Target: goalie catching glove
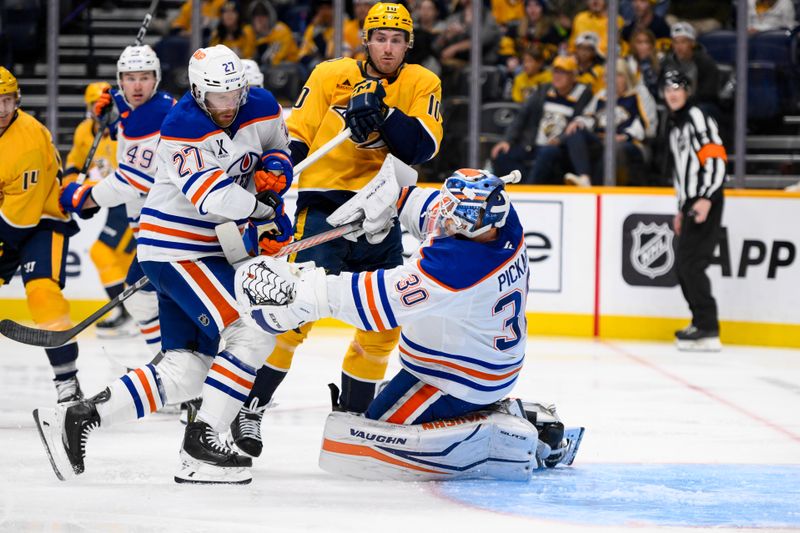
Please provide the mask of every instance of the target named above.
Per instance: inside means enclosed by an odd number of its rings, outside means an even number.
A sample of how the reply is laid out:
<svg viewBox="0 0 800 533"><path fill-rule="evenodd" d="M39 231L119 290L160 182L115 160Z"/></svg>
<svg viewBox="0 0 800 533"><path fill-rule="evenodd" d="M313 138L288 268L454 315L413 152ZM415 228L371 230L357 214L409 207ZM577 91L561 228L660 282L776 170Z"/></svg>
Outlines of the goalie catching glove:
<svg viewBox="0 0 800 533"><path fill-rule="evenodd" d="M308 322L312 322L330 314L327 296L327 283L324 269L311 266L313 264L299 264L289 263L284 260L265 257L257 257L246 262L236 270L235 289L237 301L260 328L272 334L282 333Z"/></svg>
<svg viewBox="0 0 800 533"><path fill-rule="evenodd" d="M278 150L270 150L261 155L262 170L257 171L254 176L254 181L257 193L269 190L282 196L289 188L293 180L293 165L291 159L285 152Z"/></svg>
<svg viewBox="0 0 800 533"><path fill-rule="evenodd" d="M352 137L357 143L364 143L371 133L378 130L383 124L388 108L383 102L386 92L380 80L367 79L355 85L350 98L345 116L346 125L350 128Z"/></svg>

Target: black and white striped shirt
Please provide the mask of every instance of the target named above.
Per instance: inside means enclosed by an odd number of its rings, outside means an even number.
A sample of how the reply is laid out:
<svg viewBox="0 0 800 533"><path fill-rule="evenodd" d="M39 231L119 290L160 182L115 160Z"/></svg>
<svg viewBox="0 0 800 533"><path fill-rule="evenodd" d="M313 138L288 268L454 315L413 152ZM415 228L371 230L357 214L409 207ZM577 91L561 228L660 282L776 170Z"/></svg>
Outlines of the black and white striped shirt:
<svg viewBox="0 0 800 533"><path fill-rule="evenodd" d="M714 193L721 189L726 178L726 167L727 155L720 137L716 121L697 107L692 106L682 109L673 115L673 124L669 134L669 143L673 158L673 177L679 204L679 209L690 208L696 199L702 197L710 199Z"/></svg>

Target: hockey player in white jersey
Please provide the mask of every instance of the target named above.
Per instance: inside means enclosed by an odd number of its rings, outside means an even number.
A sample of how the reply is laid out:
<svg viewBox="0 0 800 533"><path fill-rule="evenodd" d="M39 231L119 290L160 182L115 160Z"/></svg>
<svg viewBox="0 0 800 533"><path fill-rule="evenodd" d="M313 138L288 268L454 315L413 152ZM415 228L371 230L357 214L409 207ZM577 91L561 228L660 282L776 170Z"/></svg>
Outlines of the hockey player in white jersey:
<svg viewBox="0 0 800 533"><path fill-rule="evenodd" d="M138 234L140 213L146 197L154 181L158 167L156 151L159 142L161 125L174 103L174 99L168 94L157 90L161 78L160 61L149 45L127 46L117 61L117 77L119 89L103 93L95 104L94 112L98 116L110 112L109 130L117 142L117 155L118 167L113 174L99 182L69 183L62 191L60 202L64 211L76 213L83 218L90 218L102 207L113 207L125 203L129 224L136 238ZM152 285L148 284L125 301L124 305L137 322L140 330L152 354L158 353L161 341L157 297ZM142 277L143 271L135 258L128 272L125 282L129 286Z"/></svg>
<svg viewBox="0 0 800 533"><path fill-rule="evenodd" d="M33 412L57 475L64 478L84 471L85 444L90 430L142 417L169 403L177 403L202 395L203 403L194 422L187 424L180 454L181 466L175 477L176 482L249 483L251 460L235 453L219 439L219 433L227 429L246 398L255 377L255 368L273 348L274 337L244 323L237 309L233 286L235 270L225 259L213 227L233 219L243 227L249 221L261 228L277 226L279 236L263 231L259 244L268 248L288 241L292 228L276 194L255 196L265 185L279 183L282 190L291 182L292 166L286 152L289 140L279 104L266 90L248 87L242 63L230 49L222 45L196 50L189 64L190 91L174 106L163 123L157 152L158 172L141 213L137 251L142 268L157 290L162 331L162 357L153 363L127 373L94 398L53 412ZM258 200L269 198L270 206ZM218 351L221 340L226 349Z"/></svg>
<svg viewBox="0 0 800 533"><path fill-rule="evenodd" d="M423 242L416 254L404 265L387 270L332 276L317 268L303 269L269 258L255 258L238 269L236 286L239 303L252 308L251 317L267 331L283 331L329 315L366 330L381 330L403 326L399 347L402 369L374 399L363 417L334 411L326 424L320 463L326 469L360 477L410 479L446 479L456 477L496 477L506 479L526 479L539 464L572 463L583 429L571 430L564 439L564 428L552 407L502 400L512 389L524 362L527 333L525 314L529 272L523 228L505 190L503 180L485 171L461 169L448 178L440 191L410 187L389 195L391 207L371 217L374 206L362 206L368 217L364 225L366 232L385 233L386 223L397 211L404 227ZM374 202L382 193L359 194L341 209L361 201ZM277 294L287 294L292 303L280 306L270 301Z"/></svg>

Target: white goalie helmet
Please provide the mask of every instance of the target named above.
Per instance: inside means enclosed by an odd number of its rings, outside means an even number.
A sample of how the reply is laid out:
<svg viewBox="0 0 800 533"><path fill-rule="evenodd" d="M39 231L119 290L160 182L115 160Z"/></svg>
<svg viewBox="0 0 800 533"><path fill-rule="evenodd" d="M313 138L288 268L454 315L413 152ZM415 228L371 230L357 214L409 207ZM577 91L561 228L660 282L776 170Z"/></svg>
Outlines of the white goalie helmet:
<svg viewBox="0 0 800 533"><path fill-rule="evenodd" d="M222 93L242 89L238 107L246 102L248 91L246 90L248 83L244 65L238 56L229 48L223 45L217 45L211 47L198 49L192 56L188 68L188 75L191 93L198 106L205 112L210 115L206 102L206 93Z"/></svg>
<svg viewBox="0 0 800 533"><path fill-rule="evenodd" d="M141 45L139 46L127 46L120 56L117 62L117 76L118 86L121 86L122 74L129 72L142 72L153 71L156 78L156 83L153 92L154 95L161 80L161 75L160 60L152 48L148 45Z"/></svg>
<svg viewBox="0 0 800 533"><path fill-rule="evenodd" d="M264 81L264 76L259 67L256 61L249 59L243 59L242 63L244 67L248 83L251 86L263 87Z"/></svg>

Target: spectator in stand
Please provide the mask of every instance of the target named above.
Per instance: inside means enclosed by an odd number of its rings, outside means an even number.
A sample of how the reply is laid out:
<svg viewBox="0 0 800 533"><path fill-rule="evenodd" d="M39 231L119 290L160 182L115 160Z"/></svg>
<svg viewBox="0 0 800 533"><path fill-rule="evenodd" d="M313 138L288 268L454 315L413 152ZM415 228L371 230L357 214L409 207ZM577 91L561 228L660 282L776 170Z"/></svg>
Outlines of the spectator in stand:
<svg viewBox="0 0 800 533"><path fill-rule="evenodd" d="M445 30L434 44L434 48L439 51L439 57L442 64L454 62L464 64L469 60L470 50L470 30L472 22L472 0L457 0L456 10L447 18ZM483 55L483 63L487 65L496 64L497 60L498 45L501 37L501 32L490 10L484 10L484 18L481 25L481 39Z"/></svg>
<svg viewBox="0 0 800 533"><path fill-rule="evenodd" d="M696 34L702 34L719 29L727 25L731 20L733 2L724 0L671 0L668 14L665 19L671 26L680 21L688 22L695 30Z"/></svg>
<svg viewBox="0 0 800 533"><path fill-rule="evenodd" d="M375 4L377 0L353 0L353 7L355 18L344 22L344 37L347 42L352 43L351 57L360 60L366 60L366 50L364 45L360 38L361 32L367 15L371 7Z"/></svg>
<svg viewBox="0 0 800 533"><path fill-rule="evenodd" d="M655 37L657 41L666 41L668 45L670 38L670 28L665 19L654 12L655 0L632 0L632 6L636 17L622 29L622 38L630 44L632 35L635 30L649 30ZM659 44L659 49L663 49Z"/></svg>
<svg viewBox="0 0 800 533"><path fill-rule="evenodd" d="M792 0L748 0L748 32L752 34L758 32L784 28L791 29L796 25L795 14L795 7Z"/></svg>
<svg viewBox="0 0 800 533"><path fill-rule="evenodd" d="M256 37L256 49L254 58L260 65L278 65L284 63L296 63L299 58L299 50L291 29L284 23L278 20L276 12L271 3L266 0L256 0L250 7L250 18Z"/></svg>
<svg viewBox="0 0 800 533"><path fill-rule="evenodd" d="M615 110L615 133L617 160L617 170L616 181L617 185L647 185L644 172L646 131L653 129L648 122L647 115L655 116L655 108L648 112L643 111L646 105L655 106L654 101L645 102L637 90L634 75L625 60L619 59L617 63L616 83L617 99ZM582 114L574 119L566 128L563 142L566 147L571 165L575 172L565 174L564 179L565 183L584 187L603 184L603 153L605 137L607 133L605 112L606 102L606 89L602 89L593 98Z"/></svg>
<svg viewBox="0 0 800 533"><path fill-rule="evenodd" d="M441 73L441 66L438 61L433 45L435 41L445 29L445 24L443 17L445 7L441 4L434 0L423 0L416 4L415 11L411 14L414 21L414 47L408 51L407 61L410 63L419 64L438 75Z"/></svg>
<svg viewBox="0 0 800 533"><path fill-rule="evenodd" d="M524 103L522 108L504 135L504 140L496 144L491 151L494 172L499 175L506 174L517 168L523 172L522 183L560 183L563 175L561 167L566 155L561 139L565 129L574 116L580 115L591 99L591 89L587 86L576 82L577 65L574 56L558 56L553 63L552 82L541 85Z"/></svg>
<svg viewBox="0 0 800 533"><path fill-rule="evenodd" d="M620 0L619 5L619 13L627 23L634 21L636 17L635 10L633 4L635 0ZM650 0L653 6L654 13L658 16L664 18L667 14L669 8L670 0Z"/></svg>
<svg viewBox="0 0 800 533"><path fill-rule="evenodd" d="M658 95L658 81L660 70L660 64L663 58L663 54L659 53L656 48L656 38L650 30L646 29L638 29L633 31L630 37L630 51L626 59L630 68L635 75L638 83L646 88L650 95L655 99Z"/></svg>
<svg viewBox="0 0 800 533"><path fill-rule="evenodd" d="M561 28L555 24L555 19L552 13L548 9L544 0L528 0L525 5L525 16L519 27L516 40L518 52L525 51L533 45L540 45L545 56L548 61L557 55L559 45L567 40L569 36L569 31L559 31Z"/></svg>
<svg viewBox="0 0 800 533"><path fill-rule="evenodd" d="M225 0L202 0L201 13L204 33L210 32L219 19L222 6L225 4ZM177 33L185 37L189 37L191 33L192 5L192 0L188 0L182 6L178 14L171 24L171 33Z"/></svg>
<svg viewBox="0 0 800 533"><path fill-rule="evenodd" d="M599 43L598 50L604 57L607 53L607 44L608 18L606 0L586 0L587 10L579 12L574 18L569 45L570 51L574 52L577 36L587 32L594 32L599 38ZM618 29L622 29L624 25L624 20L619 16L616 17Z"/></svg>
<svg viewBox="0 0 800 533"><path fill-rule="evenodd" d="M239 2L235 1L227 1L223 6L220 13L220 23L211 35L210 46L222 44L228 47L241 58L250 58L254 56L256 47L256 36L252 26L245 23L242 19Z"/></svg>
<svg viewBox="0 0 800 533"><path fill-rule="evenodd" d="M605 61L599 50L599 38L596 33L589 31L579 34L575 40L575 55L578 69L577 82L589 85L595 94L605 87Z"/></svg>
<svg viewBox="0 0 800 533"><path fill-rule="evenodd" d="M673 46L671 51L665 55L661 65L661 73L678 70L685 74L690 79L695 104L702 108L706 112L712 114L715 118L719 117L718 97L719 85L719 70L715 62L696 41L695 31L692 25L686 22L678 22L671 27L671 34Z"/></svg>
<svg viewBox="0 0 800 533"><path fill-rule="evenodd" d="M525 16L525 4L524 0L491 0L491 11L496 23L500 26L504 27L509 26L519 25Z"/></svg>
<svg viewBox="0 0 800 533"><path fill-rule="evenodd" d="M549 70L545 68L546 63L544 54L540 45L533 45L522 53L522 71L514 78L512 90L512 101L520 103L524 102L532 93L536 89L542 84L552 82L552 74Z"/></svg>
<svg viewBox="0 0 800 533"><path fill-rule="evenodd" d="M332 0L316 0L314 13L309 24L306 29L300 49L300 61L309 72L319 63L334 57L334 46L333 39L334 33ZM360 35L358 31L353 32L353 27L345 20L345 28L342 55L349 57L360 44Z"/></svg>

